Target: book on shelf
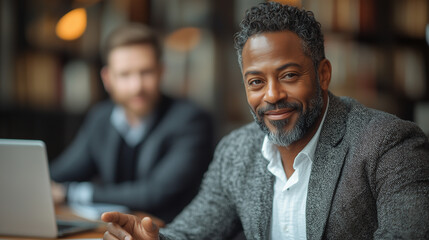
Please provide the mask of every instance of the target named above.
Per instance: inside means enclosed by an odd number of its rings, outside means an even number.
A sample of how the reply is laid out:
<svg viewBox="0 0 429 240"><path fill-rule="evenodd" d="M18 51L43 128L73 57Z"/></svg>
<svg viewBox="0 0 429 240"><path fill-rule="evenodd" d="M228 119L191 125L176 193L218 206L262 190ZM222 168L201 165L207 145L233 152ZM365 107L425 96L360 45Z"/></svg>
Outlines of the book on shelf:
<svg viewBox="0 0 429 240"><path fill-rule="evenodd" d="M405 1L401 0L392 1L393 5L393 17L392 21L394 24L395 32L396 30L399 34L415 38L420 38L424 39L425 35L425 31L426 25L429 21L429 1L425 0L409 0Z"/></svg>
<svg viewBox="0 0 429 240"><path fill-rule="evenodd" d="M359 4L359 21L359 32L364 33L373 33L375 32L377 28L376 23L377 23L376 16L377 13L376 4L374 0L358 0Z"/></svg>
<svg viewBox="0 0 429 240"><path fill-rule="evenodd" d="M15 93L14 97L19 105L35 109L50 110L62 109L66 111L75 113L84 112L95 99L98 99L98 90L95 82L97 79L95 71L88 63L82 60L72 60L63 64L58 57L52 54L44 53L27 52L17 58L16 67L16 80L14 84Z"/></svg>
<svg viewBox="0 0 429 240"><path fill-rule="evenodd" d="M313 12L316 18L322 24L322 29L330 31L337 31L349 33L368 32L373 32L375 29L375 4L373 0L326 0L322 1L318 0L304 0L303 3L304 8Z"/></svg>
<svg viewBox="0 0 429 240"><path fill-rule="evenodd" d="M404 95L410 99L417 100L422 99L426 95L427 83L425 77L425 69L429 69L429 66L425 65L424 59L421 51L415 49L402 47L395 50L394 55L394 66L393 70L394 72L394 82L396 91Z"/></svg>
<svg viewBox="0 0 429 240"><path fill-rule="evenodd" d="M18 57L16 64L16 81L14 85L15 87L15 97L18 103L23 106L27 106L32 108L51 109L58 106L58 99L60 95L61 83L59 78L59 74L61 71L61 64L57 57L51 54L32 52L27 52Z"/></svg>
<svg viewBox="0 0 429 240"><path fill-rule="evenodd" d="M81 60L71 60L65 64L63 74L62 72L63 86L62 107L68 112L76 112L74 113L84 112L89 106L91 102L92 98L92 91L93 86L91 86L91 67L85 61Z"/></svg>

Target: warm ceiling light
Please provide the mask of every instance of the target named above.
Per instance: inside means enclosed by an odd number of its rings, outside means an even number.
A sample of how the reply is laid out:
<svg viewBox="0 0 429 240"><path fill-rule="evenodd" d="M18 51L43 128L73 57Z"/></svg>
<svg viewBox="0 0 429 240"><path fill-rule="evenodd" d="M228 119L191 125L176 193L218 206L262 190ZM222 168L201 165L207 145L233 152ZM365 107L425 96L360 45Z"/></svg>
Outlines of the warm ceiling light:
<svg viewBox="0 0 429 240"><path fill-rule="evenodd" d="M193 27L185 27L187 28L182 28L177 30L169 35L166 39L166 45L171 48L178 51L186 52L192 50L199 42L201 37L201 33L200 29Z"/></svg>
<svg viewBox="0 0 429 240"><path fill-rule="evenodd" d="M85 9L83 8L78 8L69 12L62 17L58 22L56 26L56 33L58 37L64 40L74 40L80 37L84 32L86 28L87 24L87 14Z"/></svg>
<svg viewBox="0 0 429 240"><path fill-rule="evenodd" d="M294 6L300 8L301 6L301 0L271 0L269 1L276 2L280 3L284 5Z"/></svg>

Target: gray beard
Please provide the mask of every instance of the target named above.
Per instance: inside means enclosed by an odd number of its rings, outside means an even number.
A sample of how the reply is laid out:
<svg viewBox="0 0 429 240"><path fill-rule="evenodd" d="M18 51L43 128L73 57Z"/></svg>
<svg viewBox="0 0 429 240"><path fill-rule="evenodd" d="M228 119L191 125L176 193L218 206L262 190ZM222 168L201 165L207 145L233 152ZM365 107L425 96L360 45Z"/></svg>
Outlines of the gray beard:
<svg viewBox="0 0 429 240"><path fill-rule="evenodd" d="M256 113L251 109L251 113L255 121L259 126L263 132L267 135L269 140L274 144L279 146L286 147L299 140L303 138L306 133L315 125L321 113L323 106L323 100L322 91L319 84L317 85L316 96L312 99L310 101L309 107L307 111L304 111L301 104L293 104L296 110L300 112L298 119L295 126L290 131L284 130L285 126L289 123L289 119L283 120L269 121L275 127L276 131L271 132L264 122L264 116L263 112L258 112L259 118Z"/></svg>

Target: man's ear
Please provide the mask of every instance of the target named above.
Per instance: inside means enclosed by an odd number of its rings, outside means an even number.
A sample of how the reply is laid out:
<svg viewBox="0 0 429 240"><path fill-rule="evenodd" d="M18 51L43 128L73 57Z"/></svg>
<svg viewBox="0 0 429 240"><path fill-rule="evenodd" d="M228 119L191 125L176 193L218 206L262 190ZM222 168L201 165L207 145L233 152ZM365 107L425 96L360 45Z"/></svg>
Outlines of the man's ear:
<svg viewBox="0 0 429 240"><path fill-rule="evenodd" d="M322 89L322 90L327 91L328 91L329 86L331 78L332 68L329 60L327 59L322 59L324 60L320 61L318 69L319 78L319 82Z"/></svg>
<svg viewBox="0 0 429 240"><path fill-rule="evenodd" d="M103 84L106 91L107 92L109 93L111 88L111 80L109 74L109 70L107 66L105 66L101 69L100 73Z"/></svg>

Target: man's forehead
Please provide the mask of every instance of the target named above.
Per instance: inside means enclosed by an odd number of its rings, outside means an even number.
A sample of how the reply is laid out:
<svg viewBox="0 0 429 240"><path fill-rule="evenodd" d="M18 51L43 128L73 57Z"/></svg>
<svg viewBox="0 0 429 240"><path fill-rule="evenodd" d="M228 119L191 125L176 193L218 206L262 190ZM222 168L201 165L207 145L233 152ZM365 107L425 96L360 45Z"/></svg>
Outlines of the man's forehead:
<svg viewBox="0 0 429 240"><path fill-rule="evenodd" d="M301 40L296 33L292 32L293 31L283 30L285 31L267 32L259 33L251 36L246 42L243 48L243 51L250 48L254 49L255 48L263 48L267 47L274 48L278 48L291 46L293 47L301 45Z"/></svg>
<svg viewBox="0 0 429 240"><path fill-rule="evenodd" d="M149 61L156 60L156 56L155 49L149 44L143 43L139 43L135 44L132 44L119 46L114 48L110 51L108 55L107 60L108 65L111 65L112 63L119 64L123 63L125 65L128 60Z"/></svg>
<svg viewBox="0 0 429 240"><path fill-rule="evenodd" d="M242 59L244 66L248 62L256 61L262 59L271 59L276 57L295 56L301 56L305 55L302 46L302 42L298 35L293 32L289 31L283 31L279 32L267 32L254 35L250 37L246 43L243 48L242 55Z"/></svg>

